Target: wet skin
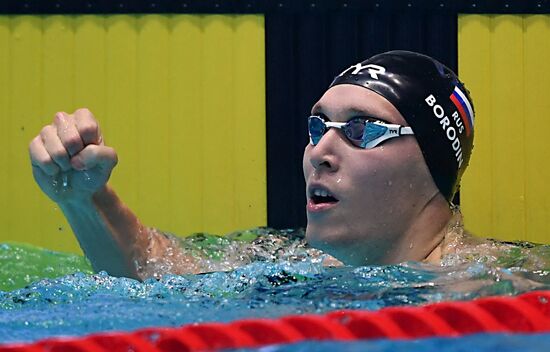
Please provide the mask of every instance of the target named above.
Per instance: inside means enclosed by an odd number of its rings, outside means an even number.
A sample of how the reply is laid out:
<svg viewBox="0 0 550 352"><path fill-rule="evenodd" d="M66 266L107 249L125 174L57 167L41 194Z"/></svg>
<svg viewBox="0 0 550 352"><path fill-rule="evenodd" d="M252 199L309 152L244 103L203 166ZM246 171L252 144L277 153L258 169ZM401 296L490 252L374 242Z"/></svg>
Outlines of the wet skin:
<svg viewBox="0 0 550 352"><path fill-rule="evenodd" d="M372 149L361 149L351 144L339 130L331 127L316 146L308 144L304 150L303 165L307 196L307 219L306 239L312 245L351 265L380 264L394 263L406 260L424 260L442 239L441 231L450 217L448 206L435 186L414 136L406 136L390 139ZM352 118L370 116L387 123L409 126L405 120L393 105L380 95L361 87L353 85L338 85L329 89L312 108L312 115L323 115L332 122L346 122ZM331 193L337 201L320 203L312 195L316 188ZM432 225L427 217L436 218Z"/></svg>

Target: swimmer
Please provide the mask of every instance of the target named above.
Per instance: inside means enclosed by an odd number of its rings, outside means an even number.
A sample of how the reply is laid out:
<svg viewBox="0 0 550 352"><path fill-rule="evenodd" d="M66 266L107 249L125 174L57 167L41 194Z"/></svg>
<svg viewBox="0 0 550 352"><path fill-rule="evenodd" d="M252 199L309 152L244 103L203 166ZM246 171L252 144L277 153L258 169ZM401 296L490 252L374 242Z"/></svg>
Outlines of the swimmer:
<svg viewBox="0 0 550 352"><path fill-rule="evenodd" d="M471 154L474 132L474 112L469 93L451 70L428 56L406 51L393 51L374 56L341 72L312 109L308 122L310 142L304 149L303 168L307 192L307 242L345 264L354 265L387 264L408 261L423 261L437 264L455 241L448 235L456 225L451 203ZM71 226L85 254L96 271L105 270L111 275L145 279L165 262L172 263L169 271L176 274L200 272L200 263L189 254L182 251L174 238L153 228L146 227L121 200L107 182L118 160L116 151L105 144L97 120L88 109L80 109L71 114L58 111L52 124L45 126L30 144L30 156L34 178L44 193L59 205Z"/></svg>

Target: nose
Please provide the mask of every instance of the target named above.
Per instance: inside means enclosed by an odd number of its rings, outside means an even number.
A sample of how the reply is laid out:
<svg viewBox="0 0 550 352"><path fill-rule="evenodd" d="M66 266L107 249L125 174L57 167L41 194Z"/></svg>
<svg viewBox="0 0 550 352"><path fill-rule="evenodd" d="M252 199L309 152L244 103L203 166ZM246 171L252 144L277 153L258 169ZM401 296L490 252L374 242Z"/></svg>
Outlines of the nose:
<svg viewBox="0 0 550 352"><path fill-rule="evenodd" d="M311 146L309 155L311 164L316 171L325 170L331 172L337 171L339 166L339 159L337 153L337 144L342 142L337 130L331 127L322 137L317 145Z"/></svg>

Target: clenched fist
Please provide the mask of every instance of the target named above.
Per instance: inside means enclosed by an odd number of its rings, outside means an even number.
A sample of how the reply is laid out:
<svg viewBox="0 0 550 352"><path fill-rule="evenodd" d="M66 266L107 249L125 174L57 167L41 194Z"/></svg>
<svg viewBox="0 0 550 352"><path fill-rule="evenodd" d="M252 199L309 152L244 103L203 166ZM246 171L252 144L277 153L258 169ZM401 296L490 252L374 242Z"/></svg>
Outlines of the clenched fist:
<svg viewBox="0 0 550 352"><path fill-rule="evenodd" d="M56 113L53 123L44 127L39 134L30 143L29 150L34 178L42 190L54 201L58 203L77 201L88 197L105 185L109 178L112 170L117 163L117 155L114 149L104 145L99 126L92 113L87 109L78 109L72 114L61 112Z"/></svg>

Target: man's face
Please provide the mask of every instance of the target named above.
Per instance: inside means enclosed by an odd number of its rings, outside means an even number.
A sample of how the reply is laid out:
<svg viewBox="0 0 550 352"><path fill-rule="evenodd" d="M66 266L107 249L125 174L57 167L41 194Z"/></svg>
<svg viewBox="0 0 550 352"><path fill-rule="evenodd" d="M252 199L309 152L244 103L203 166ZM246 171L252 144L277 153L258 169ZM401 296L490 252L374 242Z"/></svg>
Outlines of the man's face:
<svg viewBox="0 0 550 352"><path fill-rule="evenodd" d="M414 136L404 136L388 140L372 149L362 149L353 145L346 139L341 130L330 128L315 147L309 143L304 150L303 169L306 183L308 224L306 231L306 238L310 244L325 251L347 264L357 265L390 263L403 257L403 249L416 244L404 236L420 212L438 191L431 177ZM332 122L345 122L355 117L372 117L386 123L409 126L393 105L376 93L356 85L338 85L329 89L313 107L312 115L323 115Z"/></svg>

